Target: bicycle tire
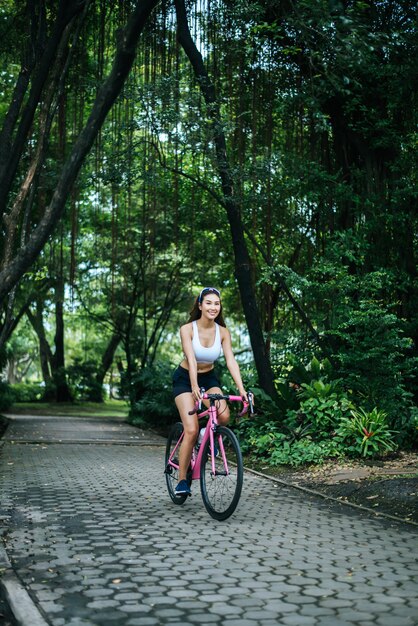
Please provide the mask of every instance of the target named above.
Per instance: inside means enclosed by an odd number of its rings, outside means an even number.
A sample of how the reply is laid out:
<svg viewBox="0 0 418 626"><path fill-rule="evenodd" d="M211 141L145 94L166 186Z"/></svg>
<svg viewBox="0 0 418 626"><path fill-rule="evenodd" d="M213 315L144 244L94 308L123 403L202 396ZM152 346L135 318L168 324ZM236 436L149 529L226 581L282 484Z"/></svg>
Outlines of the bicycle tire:
<svg viewBox="0 0 418 626"><path fill-rule="evenodd" d="M232 515L238 504L243 486L243 461L239 443L234 433L228 427L220 426L216 428L215 443L218 453L215 457L215 477L212 472L212 460L210 454L210 439L206 442L202 458L200 481L202 499L209 514L218 521L223 521ZM221 437L227 460L228 473L226 470L221 449L220 440Z"/></svg>
<svg viewBox="0 0 418 626"><path fill-rule="evenodd" d="M177 495L175 492L175 488L178 482L178 478L179 470L168 463L172 453L176 447L179 440L183 432L183 426L181 422L177 422L172 427L168 436L166 447L165 460L165 470L164 470L168 492L172 501L176 504L179 505L183 504L187 498L187 494ZM178 455L176 452L176 460L178 465Z"/></svg>

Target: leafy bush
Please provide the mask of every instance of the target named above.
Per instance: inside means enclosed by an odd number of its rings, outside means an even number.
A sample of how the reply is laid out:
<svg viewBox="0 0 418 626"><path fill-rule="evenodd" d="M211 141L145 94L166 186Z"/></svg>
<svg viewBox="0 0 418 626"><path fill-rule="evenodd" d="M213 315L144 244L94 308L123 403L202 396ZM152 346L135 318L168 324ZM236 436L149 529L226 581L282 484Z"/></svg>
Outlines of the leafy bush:
<svg viewBox="0 0 418 626"><path fill-rule="evenodd" d="M413 341L408 335L412 330L402 318L399 303L400 286L403 279L398 270L379 267L369 272L364 271L365 259L368 253L368 239L355 231L339 232L329 241L325 256L314 263L309 276L309 285L305 293L308 302L312 305L318 325L333 354L333 360L337 374L354 393L357 404L370 411L376 406L387 413L389 422L394 429L401 430L397 422L407 420L413 405L413 393L418 371L418 361L413 356Z"/></svg>
<svg viewBox="0 0 418 626"><path fill-rule="evenodd" d="M93 361L83 361L80 359L75 359L74 364L66 368L67 379L77 399L81 400L97 402L103 402L104 398L104 390L101 384L98 383L96 379L97 373L97 364Z"/></svg>
<svg viewBox="0 0 418 626"><path fill-rule="evenodd" d="M14 400L12 391L9 385L5 381L0 381L0 411L7 411L12 405Z"/></svg>
<svg viewBox="0 0 418 626"><path fill-rule="evenodd" d="M297 395L301 400L299 409L287 412L285 423L290 432L302 427L305 431L308 429L312 439L319 441L328 438L334 434L342 418L348 414L352 404L346 394L342 389L340 381L334 381L326 383L320 379L309 384L303 383Z"/></svg>
<svg viewBox="0 0 418 626"><path fill-rule="evenodd" d="M295 467L309 463L316 464L322 464L326 459L343 457L343 448L336 439L325 440L316 442L309 437L305 437L297 441L291 442L285 441L282 447L278 447L271 455L271 465L278 465L283 464Z"/></svg>
<svg viewBox="0 0 418 626"><path fill-rule="evenodd" d="M166 427L179 419L178 413L172 395L172 389L171 380L172 366L167 363L162 363L151 367L147 367L138 372L132 377L131 384L135 389L135 396L137 400L131 407L129 418L129 422L136 425L142 425L160 427Z"/></svg>
<svg viewBox="0 0 418 626"><path fill-rule="evenodd" d="M356 456L371 457L380 455L385 452L395 450L397 446L394 440L394 431L390 430L386 413L375 408L368 412L363 409L351 410L351 417L346 417L342 419L338 430L338 434L342 442L346 442L348 446L346 449L351 455Z"/></svg>
<svg viewBox="0 0 418 626"><path fill-rule="evenodd" d="M349 386L356 392L365 408L370 410L375 406L386 412L391 423L395 425L398 418L406 415L411 405L411 394L407 392L405 385L405 375L417 366L413 359L408 359L407 353L412 341L403 335L401 321L393 314L385 310L381 303L360 300L357 311L352 311L345 321L341 323L332 334L341 341L338 357L341 373Z"/></svg>
<svg viewBox="0 0 418 626"><path fill-rule="evenodd" d="M337 438L331 438L320 441L314 441L306 431L295 435L295 430L284 432L283 427L272 421L266 421L259 416L252 420L248 419L242 420L237 428L241 443L241 447L244 454L248 454L254 461L266 463L273 465L288 465L296 467L308 463L314 463L318 464L329 458L343 457L343 448Z"/></svg>
<svg viewBox="0 0 418 626"><path fill-rule="evenodd" d="M333 372L330 362L326 358L322 362L313 356L306 366L296 355L290 354L288 363L281 362L281 376L277 384L280 398L278 407L260 390L254 389L256 397L256 410L262 414L255 419L243 420L238 426L238 431L244 452L272 465L283 464L297 466L306 463L322 463L325 459L343 456L343 448L336 434L342 418L347 416L353 407L350 392L345 390L340 379L329 380Z"/></svg>
<svg viewBox="0 0 418 626"><path fill-rule="evenodd" d="M235 429L240 439L241 448L243 453L250 453L255 456L264 460L268 460L275 449L279 445L286 439L286 435L282 433L280 427L276 421L266 421L265 416L258 415L253 418L242 418L235 427Z"/></svg>
<svg viewBox="0 0 418 626"><path fill-rule="evenodd" d="M286 356L286 363L285 368L287 372L287 379L297 385L308 384L315 380L327 380L331 378L333 373L333 368L328 358L324 358L321 362L316 356L313 356L307 365L299 358L295 354L289 353Z"/></svg>
<svg viewBox="0 0 418 626"><path fill-rule="evenodd" d="M36 402L42 400L45 390L45 385L42 383L15 383L9 387L11 387L12 394L14 402Z"/></svg>
<svg viewBox="0 0 418 626"><path fill-rule="evenodd" d="M327 357L320 362L314 355L306 365L299 357L292 353L287 353L282 362L277 368L279 372L278 378L276 381L276 387L279 397L279 407L285 413L291 410L298 410L300 403L300 398L299 393L302 385L308 385L316 380L327 380L332 374L332 367Z"/></svg>

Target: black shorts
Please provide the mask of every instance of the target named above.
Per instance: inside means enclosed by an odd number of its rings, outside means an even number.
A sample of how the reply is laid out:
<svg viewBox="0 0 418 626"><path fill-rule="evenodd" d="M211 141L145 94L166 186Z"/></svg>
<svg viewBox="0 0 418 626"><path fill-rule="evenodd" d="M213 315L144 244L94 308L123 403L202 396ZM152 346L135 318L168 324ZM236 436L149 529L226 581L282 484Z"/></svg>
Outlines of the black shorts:
<svg viewBox="0 0 418 626"><path fill-rule="evenodd" d="M186 392L190 393L192 392L189 374L189 371L179 365L173 375L173 396L174 398L179 395ZM198 374L197 378L199 387L203 387L206 391L214 387L220 387L220 382L213 368L212 370L205 373Z"/></svg>

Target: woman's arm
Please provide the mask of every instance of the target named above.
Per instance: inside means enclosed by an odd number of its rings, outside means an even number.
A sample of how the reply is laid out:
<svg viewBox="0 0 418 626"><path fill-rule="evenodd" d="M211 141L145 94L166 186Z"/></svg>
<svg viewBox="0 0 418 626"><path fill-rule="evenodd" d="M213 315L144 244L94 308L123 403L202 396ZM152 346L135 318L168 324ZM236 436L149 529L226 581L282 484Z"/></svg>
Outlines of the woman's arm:
<svg viewBox="0 0 418 626"><path fill-rule="evenodd" d="M232 351L231 338L229 330L223 327L221 331L222 335L222 347L228 369L235 383L240 395L248 402L247 394L244 388L242 380L239 366Z"/></svg>
<svg viewBox="0 0 418 626"><path fill-rule="evenodd" d="M185 324L180 329L180 334L183 351L188 363L189 374L193 397L196 401L200 400L200 391L197 380L197 364L192 344L192 324Z"/></svg>

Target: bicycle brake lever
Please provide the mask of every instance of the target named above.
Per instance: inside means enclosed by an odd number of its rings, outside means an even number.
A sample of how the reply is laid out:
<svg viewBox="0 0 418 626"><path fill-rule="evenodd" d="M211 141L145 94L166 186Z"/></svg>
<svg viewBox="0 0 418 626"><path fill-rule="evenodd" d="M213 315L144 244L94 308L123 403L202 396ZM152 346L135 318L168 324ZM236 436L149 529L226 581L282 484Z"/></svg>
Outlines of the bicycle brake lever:
<svg viewBox="0 0 418 626"><path fill-rule="evenodd" d="M252 392L249 392L248 395L249 405L250 411L250 415L252 416L256 415L255 411L254 410L254 405L253 401L254 395Z"/></svg>
<svg viewBox="0 0 418 626"><path fill-rule="evenodd" d="M198 403L198 407L196 411L201 411L202 409L202 398L205 392L205 388L201 387L200 390L201 398L200 398Z"/></svg>

